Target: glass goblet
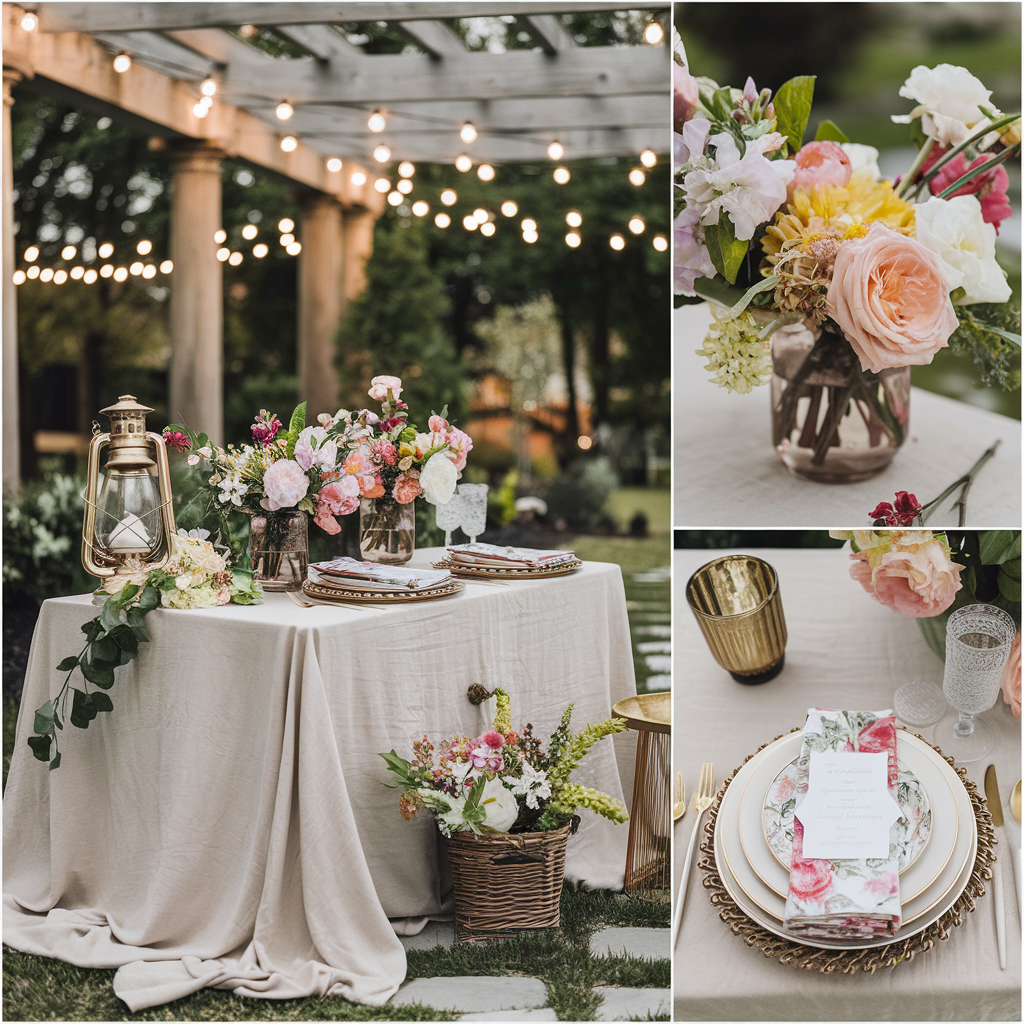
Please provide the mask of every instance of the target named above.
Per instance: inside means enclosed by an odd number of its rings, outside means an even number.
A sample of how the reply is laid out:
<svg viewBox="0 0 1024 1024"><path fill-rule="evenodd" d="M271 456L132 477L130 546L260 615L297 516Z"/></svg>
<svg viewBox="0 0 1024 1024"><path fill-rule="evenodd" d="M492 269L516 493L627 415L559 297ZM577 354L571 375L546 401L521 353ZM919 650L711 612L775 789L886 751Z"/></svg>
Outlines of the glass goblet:
<svg viewBox="0 0 1024 1024"><path fill-rule="evenodd" d="M947 715L936 729L936 741L960 764L979 760L989 753L994 743L991 728L974 717L993 706L1000 691L1001 678L1016 631L1014 620L1003 610L987 604L973 604L962 607L951 614L947 623L945 667L942 692L957 714Z"/></svg>

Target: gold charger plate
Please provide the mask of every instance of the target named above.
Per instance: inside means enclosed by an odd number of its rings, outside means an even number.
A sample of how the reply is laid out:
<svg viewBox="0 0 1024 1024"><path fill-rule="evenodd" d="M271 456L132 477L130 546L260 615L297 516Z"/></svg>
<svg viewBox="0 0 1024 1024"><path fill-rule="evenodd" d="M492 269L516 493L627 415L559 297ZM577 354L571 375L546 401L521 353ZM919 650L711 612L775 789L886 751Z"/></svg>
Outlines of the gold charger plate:
<svg viewBox="0 0 1024 1024"><path fill-rule="evenodd" d="M614 716L626 719L628 726L654 732L669 733L671 729L671 691L665 691L627 697L615 703L612 710Z"/></svg>
<svg viewBox="0 0 1024 1024"><path fill-rule="evenodd" d="M463 591L466 586L455 579L441 586L419 591L381 591L324 586L307 580L302 584L302 592L310 598L333 603L352 602L383 603L413 602L430 600L447 596Z"/></svg>
<svg viewBox="0 0 1024 1024"><path fill-rule="evenodd" d="M469 577L505 579L515 579L548 578L566 575L574 571L584 563L579 558L549 568L513 568L482 566L468 566L457 563L447 558L433 564L433 568L447 569L454 575Z"/></svg>

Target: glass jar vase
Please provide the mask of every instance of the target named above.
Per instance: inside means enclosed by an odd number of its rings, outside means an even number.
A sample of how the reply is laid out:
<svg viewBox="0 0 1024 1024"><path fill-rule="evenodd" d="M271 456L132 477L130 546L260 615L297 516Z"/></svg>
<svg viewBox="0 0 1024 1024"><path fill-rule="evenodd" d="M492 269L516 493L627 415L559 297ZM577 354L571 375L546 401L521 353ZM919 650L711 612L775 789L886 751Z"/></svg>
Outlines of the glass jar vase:
<svg viewBox="0 0 1024 1024"><path fill-rule="evenodd" d="M396 565L408 562L414 553L415 535L415 502L404 504L397 502L390 494L379 498L360 498L360 549L363 560L385 564Z"/></svg>
<svg viewBox="0 0 1024 1024"><path fill-rule="evenodd" d="M772 441L782 461L794 476L826 483L844 483L866 480L886 468L905 439L909 425L910 368L906 366L873 371L864 370L856 353L838 325L829 320L817 328L806 322L777 328L772 337Z"/></svg>
<svg viewBox="0 0 1024 1024"><path fill-rule="evenodd" d="M251 520L249 548L254 579L266 590L275 592L299 591L306 577L308 562L308 517L306 513L294 510L281 511L253 515Z"/></svg>

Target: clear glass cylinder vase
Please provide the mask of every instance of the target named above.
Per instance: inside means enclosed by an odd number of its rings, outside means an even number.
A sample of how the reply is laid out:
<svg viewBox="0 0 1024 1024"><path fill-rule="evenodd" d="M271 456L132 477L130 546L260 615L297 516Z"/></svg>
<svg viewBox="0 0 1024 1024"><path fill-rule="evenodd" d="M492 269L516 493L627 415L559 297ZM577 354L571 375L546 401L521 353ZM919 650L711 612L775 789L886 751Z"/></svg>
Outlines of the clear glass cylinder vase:
<svg viewBox="0 0 1024 1024"><path fill-rule="evenodd" d="M363 560L392 565L403 564L413 557L415 541L415 503L400 504L390 494L379 498L370 499L365 497L360 499L360 549Z"/></svg>
<svg viewBox="0 0 1024 1024"><path fill-rule="evenodd" d="M251 520L249 549L254 577L266 591L284 592L300 590L307 573L308 559L308 515L303 512L290 510L254 515Z"/></svg>
<svg viewBox="0 0 1024 1024"><path fill-rule="evenodd" d="M795 476L824 483L845 483L868 479L886 468L905 439L909 427L910 367L895 367L876 372L865 370L842 330L830 320L819 327L804 323L781 327L772 335L772 441L783 463Z"/></svg>

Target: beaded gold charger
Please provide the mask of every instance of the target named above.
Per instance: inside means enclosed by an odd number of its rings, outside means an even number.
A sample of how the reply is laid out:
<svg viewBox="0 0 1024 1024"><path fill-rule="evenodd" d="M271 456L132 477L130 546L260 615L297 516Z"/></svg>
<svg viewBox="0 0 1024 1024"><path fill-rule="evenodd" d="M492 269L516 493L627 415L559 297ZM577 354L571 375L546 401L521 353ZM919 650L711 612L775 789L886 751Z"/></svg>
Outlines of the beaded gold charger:
<svg viewBox="0 0 1024 1024"><path fill-rule="evenodd" d="M574 571L584 564L579 558L550 567L528 568L510 567L472 566L459 563L446 557L440 561L433 563L434 569L447 569L455 575L461 576L504 579L517 578L523 579L556 577L566 575Z"/></svg>
<svg viewBox="0 0 1024 1024"><path fill-rule="evenodd" d="M836 973L853 974L859 971L873 973L880 968L891 968L933 947L937 941L945 941L975 908L975 901L986 894L985 882L992 878L991 862L995 859L993 848L996 843L991 817L984 799L968 776L965 768L960 768L936 746L929 744L953 769L961 779L969 796L977 825L977 850L973 867L967 884L950 909L921 931L903 940L868 949L841 950L812 947L776 936L748 917L730 896L719 874L714 854L714 837L718 811L727 788L744 764L766 747L767 742L751 754L731 773L717 793L704 828L707 838L699 845L703 856L698 865L704 874L703 885L709 892L710 901L733 933L741 937L746 945L757 949L767 958L777 958L780 963L825 974Z"/></svg>
<svg viewBox="0 0 1024 1024"><path fill-rule="evenodd" d="M440 586L427 589L394 592L382 590L370 590L320 585L307 580L302 584L302 591L306 596L324 603L360 602L379 603L390 603L424 601L443 597L463 591L466 585L454 580Z"/></svg>

